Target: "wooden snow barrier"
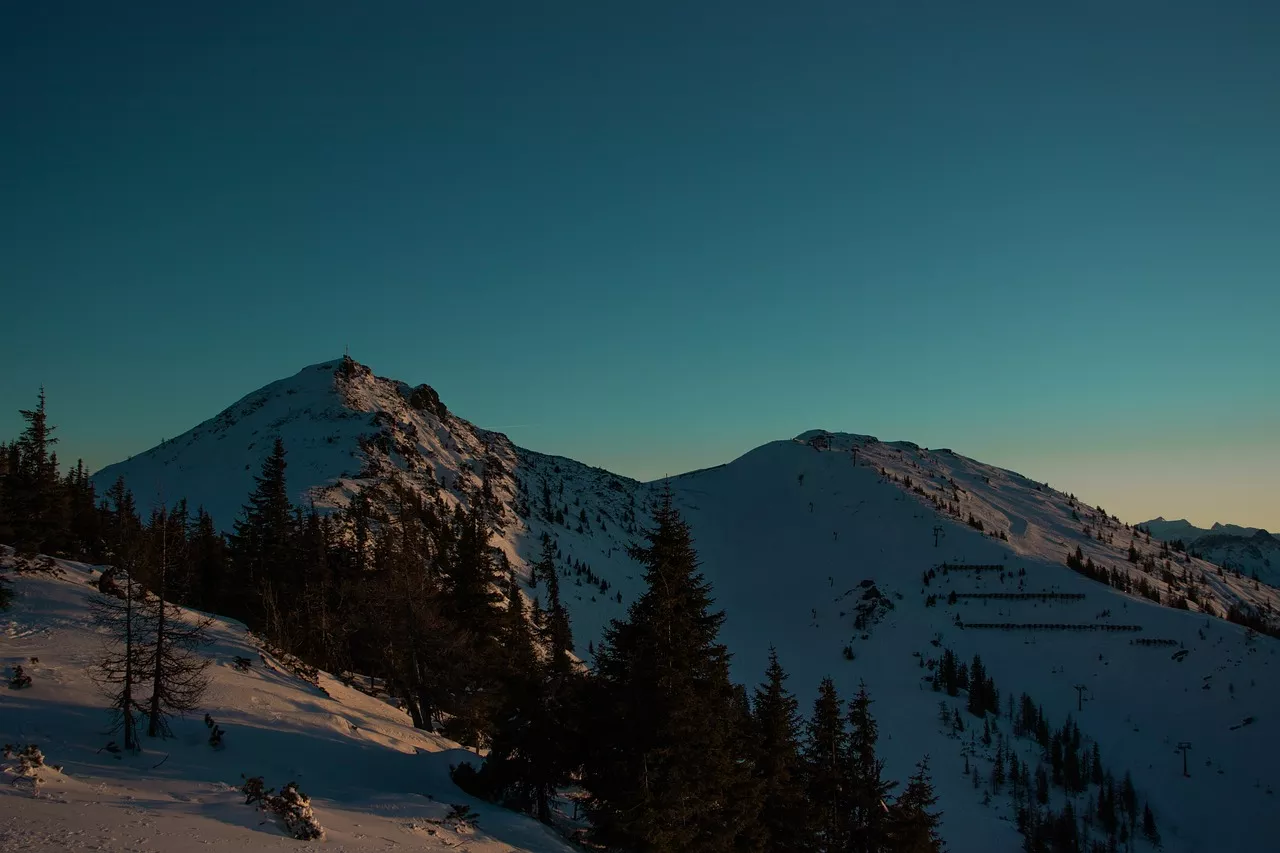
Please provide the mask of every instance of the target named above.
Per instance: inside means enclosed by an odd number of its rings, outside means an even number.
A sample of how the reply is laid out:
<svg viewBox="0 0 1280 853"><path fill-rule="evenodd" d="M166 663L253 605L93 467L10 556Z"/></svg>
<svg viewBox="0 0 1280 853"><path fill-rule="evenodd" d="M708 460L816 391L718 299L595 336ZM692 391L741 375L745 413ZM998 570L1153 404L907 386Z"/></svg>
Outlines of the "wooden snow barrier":
<svg viewBox="0 0 1280 853"><path fill-rule="evenodd" d="M1010 622L990 623L967 623L957 619L957 626L963 629L986 629L1040 631L1098 631L1121 632L1134 632L1143 630L1141 625L1129 625L1086 623L1014 623Z"/></svg>
<svg viewBox="0 0 1280 853"><path fill-rule="evenodd" d="M1181 644L1178 640L1165 638L1137 638L1130 641L1130 644L1149 646L1176 646Z"/></svg>
<svg viewBox="0 0 1280 853"><path fill-rule="evenodd" d="M938 567L945 572L950 571L1013 571L1003 564L953 564L944 562Z"/></svg>
<svg viewBox="0 0 1280 853"><path fill-rule="evenodd" d="M1080 600L1085 598L1085 594L1079 593L1035 592L1028 593L955 593L956 599L983 599L1006 600Z"/></svg>

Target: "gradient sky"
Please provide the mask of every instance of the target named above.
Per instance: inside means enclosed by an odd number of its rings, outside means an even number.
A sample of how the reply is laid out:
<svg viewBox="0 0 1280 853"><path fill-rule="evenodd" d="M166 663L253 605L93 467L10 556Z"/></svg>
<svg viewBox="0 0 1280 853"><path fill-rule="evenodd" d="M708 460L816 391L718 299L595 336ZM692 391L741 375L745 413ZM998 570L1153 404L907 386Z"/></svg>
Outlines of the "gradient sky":
<svg viewBox="0 0 1280 853"><path fill-rule="evenodd" d="M646 479L727 461L754 446L817 426L947 447L1066 489L1133 522L1161 515L1280 528L1280 10L1276 2L940 2L350 3L49 3L0 7L0 436L13 436L42 382L67 455L96 468L178 434L262 385L344 350L382 375L433 384L454 412L530 446Z"/></svg>

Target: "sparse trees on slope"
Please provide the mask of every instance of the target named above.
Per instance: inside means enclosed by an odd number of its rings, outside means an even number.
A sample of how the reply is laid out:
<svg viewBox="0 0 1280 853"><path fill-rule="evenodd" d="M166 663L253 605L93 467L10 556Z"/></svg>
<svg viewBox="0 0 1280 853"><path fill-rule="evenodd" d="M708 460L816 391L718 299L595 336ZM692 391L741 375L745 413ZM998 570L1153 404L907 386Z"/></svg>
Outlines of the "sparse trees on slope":
<svg viewBox="0 0 1280 853"><path fill-rule="evenodd" d="M584 784L590 794L589 809L596 841L612 848L650 853L716 853L733 850L759 805L741 795L750 789L751 768L739 752L743 747L734 689L728 677L728 652L717 638L724 614L712 610L710 588L700 573L688 526L675 509L668 489L654 512L655 527L645 533L646 544L631 548L631 556L644 566L647 591L631 606L627 620L612 622L597 654L597 677L591 700L592 719Z"/></svg>

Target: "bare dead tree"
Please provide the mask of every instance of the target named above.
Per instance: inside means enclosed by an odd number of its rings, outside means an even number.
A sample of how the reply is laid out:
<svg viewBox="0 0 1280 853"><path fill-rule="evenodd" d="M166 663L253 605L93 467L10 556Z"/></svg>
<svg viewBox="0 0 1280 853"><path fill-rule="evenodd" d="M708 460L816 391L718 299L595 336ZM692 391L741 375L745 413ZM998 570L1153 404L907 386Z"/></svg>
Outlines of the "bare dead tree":
<svg viewBox="0 0 1280 853"><path fill-rule="evenodd" d="M153 633L146 645L146 665L151 684L148 737L168 737L172 734L168 722L171 716L195 710L201 700L209 684L207 671L210 661L196 651L211 641L208 630L212 622L212 618L184 613L181 608L165 600L169 579L174 569L170 562L166 511L162 506L152 529L159 528L159 550L156 561L156 588L153 594L144 597L143 607Z"/></svg>
<svg viewBox="0 0 1280 853"><path fill-rule="evenodd" d="M135 581L130 566L116 570L115 583L120 597L99 593L90 601L90 610L94 623L103 633L103 656L91 670L91 676L99 688L110 701L111 722L110 732L122 732L126 751L139 749L137 715L145 712L141 700L141 683L145 677L145 649L143 641L147 633L146 615L140 601L145 594L140 584Z"/></svg>

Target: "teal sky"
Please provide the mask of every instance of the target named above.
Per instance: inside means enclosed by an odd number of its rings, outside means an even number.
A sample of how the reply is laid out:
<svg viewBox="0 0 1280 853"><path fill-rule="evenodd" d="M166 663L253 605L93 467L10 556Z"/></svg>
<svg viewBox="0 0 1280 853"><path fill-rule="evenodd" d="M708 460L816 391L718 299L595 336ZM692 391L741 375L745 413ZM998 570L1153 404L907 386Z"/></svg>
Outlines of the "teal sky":
<svg viewBox="0 0 1280 853"><path fill-rule="evenodd" d="M343 3L312 3L22 3L0 9L0 364L0 435L13 436L42 382L68 454L96 468L182 432L263 384L350 350L380 374L433 385L458 414L530 446L644 478L725 462L756 445L818 426L945 447L1040 478L1135 521L1158 515L1280 528L1280 3L1029 2Z"/></svg>

